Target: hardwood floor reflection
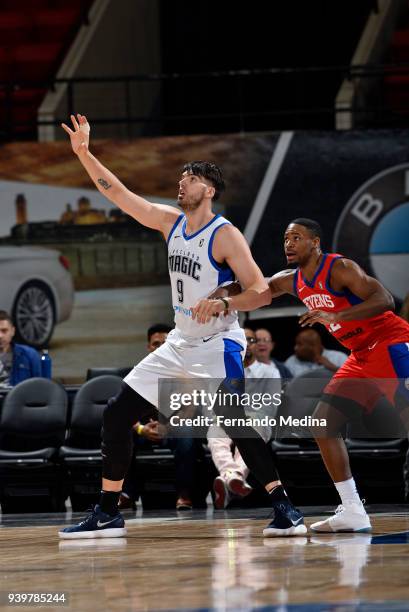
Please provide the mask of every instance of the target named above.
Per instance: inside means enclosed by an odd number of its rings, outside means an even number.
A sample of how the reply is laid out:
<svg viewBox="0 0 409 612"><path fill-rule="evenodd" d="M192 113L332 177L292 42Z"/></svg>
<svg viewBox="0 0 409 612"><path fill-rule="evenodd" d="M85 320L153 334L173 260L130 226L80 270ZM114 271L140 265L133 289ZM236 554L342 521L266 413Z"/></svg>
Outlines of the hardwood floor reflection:
<svg viewBox="0 0 409 612"><path fill-rule="evenodd" d="M373 601L406 601L409 610L408 545L409 519L407 514L373 516L374 534L307 535L308 537L263 539L260 533L267 519L245 519L221 514L213 518L134 518L128 521L128 538L112 539L58 541L56 525L11 527L4 525L0 528L0 591L4 594L9 590L15 592L66 592L69 596L69 609L85 612L89 610L166 610L184 608L250 609L259 606L283 605L287 603ZM379 536L393 532L402 534L388 539ZM317 519L310 517L307 525Z"/></svg>

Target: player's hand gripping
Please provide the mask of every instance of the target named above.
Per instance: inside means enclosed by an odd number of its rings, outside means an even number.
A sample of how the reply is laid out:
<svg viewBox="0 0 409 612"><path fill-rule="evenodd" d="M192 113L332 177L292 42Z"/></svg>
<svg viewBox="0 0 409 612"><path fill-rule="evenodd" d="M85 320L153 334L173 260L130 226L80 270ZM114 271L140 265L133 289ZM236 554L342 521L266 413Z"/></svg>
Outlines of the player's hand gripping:
<svg viewBox="0 0 409 612"><path fill-rule="evenodd" d="M314 309L309 311L301 316L299 320L300 327L312 326L316 323L321 323L327 325L338 322L338 318L337 313L326 312L318 309Z"/></svg>
<svg viewBox="0 0 409 612"><path fill-rule="evenodd" d="M202 324L208 323L213 317L218 315L226 310L225 304L219 299L201 299L192 309L192 319Z"/></svg>
<svg viewBox="0 0 409 612"><path fill-rule="evenodd" d="M84 152L88 151L89 145L90 126L85 116L83 115L77 114L77 118L73 115L71 115L71 119L74 129L72 129L66 124L62 123L61 126L68 134L70 138L72 148L75 154L79 155Z"/></svg>

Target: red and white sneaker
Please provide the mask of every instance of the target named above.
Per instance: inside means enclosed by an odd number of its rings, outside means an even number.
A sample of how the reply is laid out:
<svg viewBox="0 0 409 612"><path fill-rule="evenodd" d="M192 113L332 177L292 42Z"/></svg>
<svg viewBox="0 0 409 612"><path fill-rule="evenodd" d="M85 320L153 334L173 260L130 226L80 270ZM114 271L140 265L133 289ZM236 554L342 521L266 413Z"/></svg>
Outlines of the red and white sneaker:
<svg viewBox="0 0 409 612"><path fill-rule="evenodd" d="M227 481L227 486L230 492L235 495L240 497L244 497L250 494L253 490L251 486L238 474L233 474Z"/></svg>
<svg viewBox="0 0 409 612"><path fill-rule="evenodd" d="M213 487L215 496L214 499L214 505L216 509L222 509L226 508L231 498L230 492L224 479L220 475L214 479Z"/></svg>

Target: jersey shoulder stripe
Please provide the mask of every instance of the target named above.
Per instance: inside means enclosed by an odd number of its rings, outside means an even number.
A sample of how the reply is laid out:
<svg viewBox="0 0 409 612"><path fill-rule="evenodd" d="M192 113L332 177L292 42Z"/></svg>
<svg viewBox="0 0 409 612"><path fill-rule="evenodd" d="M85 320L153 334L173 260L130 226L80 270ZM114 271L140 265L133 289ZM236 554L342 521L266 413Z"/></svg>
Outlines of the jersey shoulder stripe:
<svg viewBox="0 0 409 612"><path fill-rule="evenodd" d="M333 266L337 261L341 259L345 259L344 255L336 254L328 254L328 259L329 263L326 276L325 283L325 287L328 292L335 297L346 298L351 305L355 305L361 303L364 301L347 288L340 292L336 291L332 288L330 284L331 274Z"/></svg>
<svg viewBox="0 0 409 612"><path fill-rule="evenodd" d="M183 212L182 214L179 215L179 216L172 227L167 239L167 244L169 244L174 232L178 226L181 220L184 216Z"/></svg>
<svg viewBox="0 0 409 612"><path fill-rule="evenodd" d="M214 239L217 232L220 228L226 225L231 225L230 221L225 220L217 226L213 231L210 237L208 245L208 256L210 261L213 266L217 271L221 271L227 267L226 265L220 264L214 259L212 252Z"/></svg>
<svg viewBox="0 0 409 612"><path fill-rule="evenodd" d="M343 258L343 256L342 255L334 254L333 256L329 255L329 263L326 276L325 282L325 286L328 292L335 296L343 297L345 294L345 292L338 292L331 288L330 281L332 269L336 261Z"/></svg>

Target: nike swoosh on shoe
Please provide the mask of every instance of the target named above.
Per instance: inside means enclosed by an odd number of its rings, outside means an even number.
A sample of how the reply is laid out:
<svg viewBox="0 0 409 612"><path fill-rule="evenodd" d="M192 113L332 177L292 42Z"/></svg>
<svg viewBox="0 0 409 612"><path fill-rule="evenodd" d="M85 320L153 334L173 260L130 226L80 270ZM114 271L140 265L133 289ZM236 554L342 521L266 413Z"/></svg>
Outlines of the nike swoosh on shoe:
<svg viewBox="0 0 409 612"><path fill-rule="evenodd" d="M103 527L112 523L116 520L117 517L115 517L115 518L107 522L100 522L98 519L97 523L97 527Z"/></svg>

